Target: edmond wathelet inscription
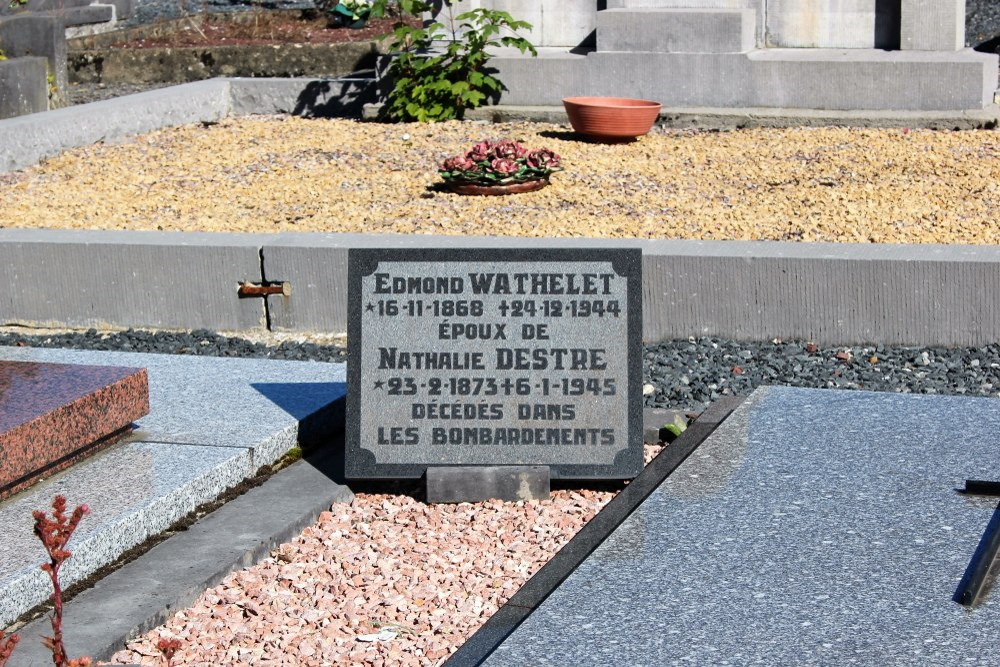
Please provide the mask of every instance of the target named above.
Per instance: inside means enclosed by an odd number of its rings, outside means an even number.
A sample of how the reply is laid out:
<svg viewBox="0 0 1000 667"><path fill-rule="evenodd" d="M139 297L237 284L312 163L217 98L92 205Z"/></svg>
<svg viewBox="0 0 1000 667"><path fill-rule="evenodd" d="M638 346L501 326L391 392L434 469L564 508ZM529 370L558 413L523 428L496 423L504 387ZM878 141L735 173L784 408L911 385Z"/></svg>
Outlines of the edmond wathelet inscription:
<svg viewBox="0 0 1000 667"><path fill-rule="evenodd" d="M347 477L419 477L429 465L549 465L555 478L628 478L641 468L640 299L641 254L637 249L579 250L462 249L458 250L351 250L349 257L350 303Z"/></svg>

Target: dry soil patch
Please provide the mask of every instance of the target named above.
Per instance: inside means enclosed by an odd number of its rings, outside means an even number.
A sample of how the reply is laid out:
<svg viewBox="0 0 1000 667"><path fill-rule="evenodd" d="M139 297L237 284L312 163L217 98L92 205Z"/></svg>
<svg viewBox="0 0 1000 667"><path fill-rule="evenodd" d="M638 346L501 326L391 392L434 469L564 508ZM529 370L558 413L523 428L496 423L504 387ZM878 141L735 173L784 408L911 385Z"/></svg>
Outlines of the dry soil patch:
<svg viewBox="0 0 1000 667"><path fill-rule="evenodd" d="M0 226L132 230L274 232L344 232L606 238L786 240L876 243L998 243L1000 234L996 213L1000 197L1000 133L989 131L950 132L836 128L764 129L723 132L658 131L628 145L608 145L582 142L565 127L528 123L490 125L454 122L430 125L395 125L282 117L250 117L152 132L119 145L97 145L73 150L24 171L0 176ZM543 191L502 197L467 197L437 190L437 165L482 138L518 138L530 147L548 147L561 154L566 168Z"/></svg>
<svg viewBox="0 0 1000 667"><path fill-rule="evenodd" d="M109 46L115 48L206 47L228 45L312 44L322 43L327 44L371 40L392 32L397 19L390 18L370 20L363 28L355 29L331 26L328 18L315 12L304 12L300 13L251 10L244 14L211 14L185 21L177 22L176 29L149 36L134 37L126 30L122 39Z"/></svg>

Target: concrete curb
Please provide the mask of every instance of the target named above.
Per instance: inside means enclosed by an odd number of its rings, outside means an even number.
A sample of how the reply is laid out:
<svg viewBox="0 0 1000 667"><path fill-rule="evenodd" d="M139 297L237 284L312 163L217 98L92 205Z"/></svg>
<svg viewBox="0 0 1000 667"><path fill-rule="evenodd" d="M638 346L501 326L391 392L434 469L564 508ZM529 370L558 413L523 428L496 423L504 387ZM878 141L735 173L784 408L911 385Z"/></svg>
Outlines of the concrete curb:
<svg viewBox="0 0 1000 667"><path fill-rule="evenodd" d="M252 329L266 325L264 306L259 299L238 299L237 292L239 282L261 280L260 249L267 240L267 235L186 233L174 234L132 232L123 237L119 232L86 231L57 231L39 236L33 230L4 230L0 248L0 274L17 282L16 292L0 297L0 312L4 320L12 318L42 325L101 328L131 322L154 328L209 328L225 330ZM44 268L58 266L58 271Z"/></svg>
<svg viewBox="0 0 1000 667"><path fill-rule="evenodd" d="M663 108L656 125L666 128L712 130L727 130L761 128L832 127L897 128L951 130L996 129L1000 124L1000 106L994 104L984 109L949 112L913 111L849 111L771 108ZM466 115L467 119L498 123L526 121L568 124L568 118L563 107L498 105L469 111ZM364 110L367 118L377 117L378 105L371 105Z"/></svg>
<svg viewBox="0 0 1000 667"><path fill-rule="evenodd" d="M114 48L71 50L66 55L70 83L137 84L159 82L188 82L223 76L230 77L337 77L349 75L357 70L374 67L378 51L374 42L347 42L333 45L319 44L262 45L258 46L230 45L207 47L172 47L129 49Z"/></svg>
<svg viewBox="0 0 1000 667"><path fill-rule="evenodd" d="M287 113L309 117L360 116L362 105L372 101L375 90L368 78L347 77L342 79L282 78L218 78L184 84L87 104L0 120L0 173L24 168L68 149L100 142L113 142L157 129L195 123L213 123L233 115Z"/></svg>
<svg viewBox="0 0 1000 667"><path fill-rule="evenodd" d="M224 80L210 80L144 92L115 99L12 118L0 122L0 173L26 167L70 148L101 142L113 141L161 128L199 122L216 122L229 115L229 84Z"/></svg>
<svg viewBox="0 0 1000 667"><path fill-rule="evenodd" d="M236 234L0 229L0 280L9 287L0 298L1 325L246 330L268 326L273 330L343 332L347 330L347 257L349 248L380 247L492 248L497 247L640 247L643 252L643 336L646 341L712 336L742 340L795 339L831 344L875 343L934 346L986 345L1000 339L1000 312L993 305L1000 300L1000 247L982 245L899 245L717 241L651 241L636 239L553 239L343 234L307 234L245 235ZM263 280L292 283L292 296L268 296L265 301L238 298L236 286L240 280ZM61 278L42 268L41 258L57 257Z"/></svg>
<svg viewBox="0 0 1000 667"><path fill-rule="evenodd" d="M86 655L96 660L107 660L130 639L163 623L177 611L191 605L204 590L219 583L229 573L260 561L275 547L297 535L334 503L349 502L354 496L348 489L332 480L340 475L333 472L342 442L337 442L305 461L300 461L277 473L260 486L227 503L186 530L171 537L142 556L106 577L67 604L64 613L65 642L72 655ZM51 633L47 616L37 619L18 631L24 639L14 652L11 667L24 667L51 664L51 654L34 638Z"/></svg>

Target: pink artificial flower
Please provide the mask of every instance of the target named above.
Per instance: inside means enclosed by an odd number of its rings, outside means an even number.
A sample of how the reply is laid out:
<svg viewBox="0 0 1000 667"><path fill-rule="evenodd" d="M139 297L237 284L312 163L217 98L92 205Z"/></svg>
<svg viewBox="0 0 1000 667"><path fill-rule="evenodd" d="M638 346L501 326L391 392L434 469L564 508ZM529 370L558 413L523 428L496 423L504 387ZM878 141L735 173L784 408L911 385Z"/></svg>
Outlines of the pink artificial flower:
<svg viewBox="0 0 1000 667"><path fill-rule="evenodd" d="M492 160L491 165L492 170L502 175L507 175L512 174L518 171L520 167L515 160L507 158L496 158Z"/></svg>
<svg viewBox="0 0 1000 667"><path fill-rule="evenodd" d="M465 155L461 155L450 158L443 163L442 168L445 171L475 171L477 168L477 163Z"/></svg>
<svg viewBox="0 0 1000 667"><path fill-rule="evenodd" d="M504 140L493 145L492 156L496 158L511 159L517 159L523 157L526 152L525 148L518 142L508 140Z"/></svg>
<svg viewBox="0 0 1000 667"><path fill-rule="evenodd" d="M526 158L526 162L529 167L540 169L552 169L560 167L560 156L548 149L539 149L529 153Z"/></svg>
<svg viewBox="0 0 1000 667"><path fill-rule="evenodd" d="M471 150L466 153L466 157L474 161L479 162L484 161L489 159L494 146L490 141L481 141L473 146Z"/></svg>

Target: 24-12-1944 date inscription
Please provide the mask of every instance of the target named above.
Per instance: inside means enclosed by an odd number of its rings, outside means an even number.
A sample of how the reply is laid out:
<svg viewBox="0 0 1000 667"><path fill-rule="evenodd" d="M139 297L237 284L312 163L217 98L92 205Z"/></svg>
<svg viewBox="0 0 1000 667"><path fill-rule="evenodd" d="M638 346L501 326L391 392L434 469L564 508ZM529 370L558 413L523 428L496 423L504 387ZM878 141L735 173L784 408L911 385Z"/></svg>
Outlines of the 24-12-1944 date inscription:
<svg viewBox="0 0 1000 667"><path fill-rule="evenodd" d="M496 306L496 312L488 312L484 301L473 299L442 300L438 299L429 300L411 299L402 300L394 299L380 299L367 305L365 309L384 317L408 316L413 317L481 317L485 315L495 315L514 318L539 317L554 318L617 318L621 316L621 305L617 299L575 299L563 300L503 299Z"/></svg>

